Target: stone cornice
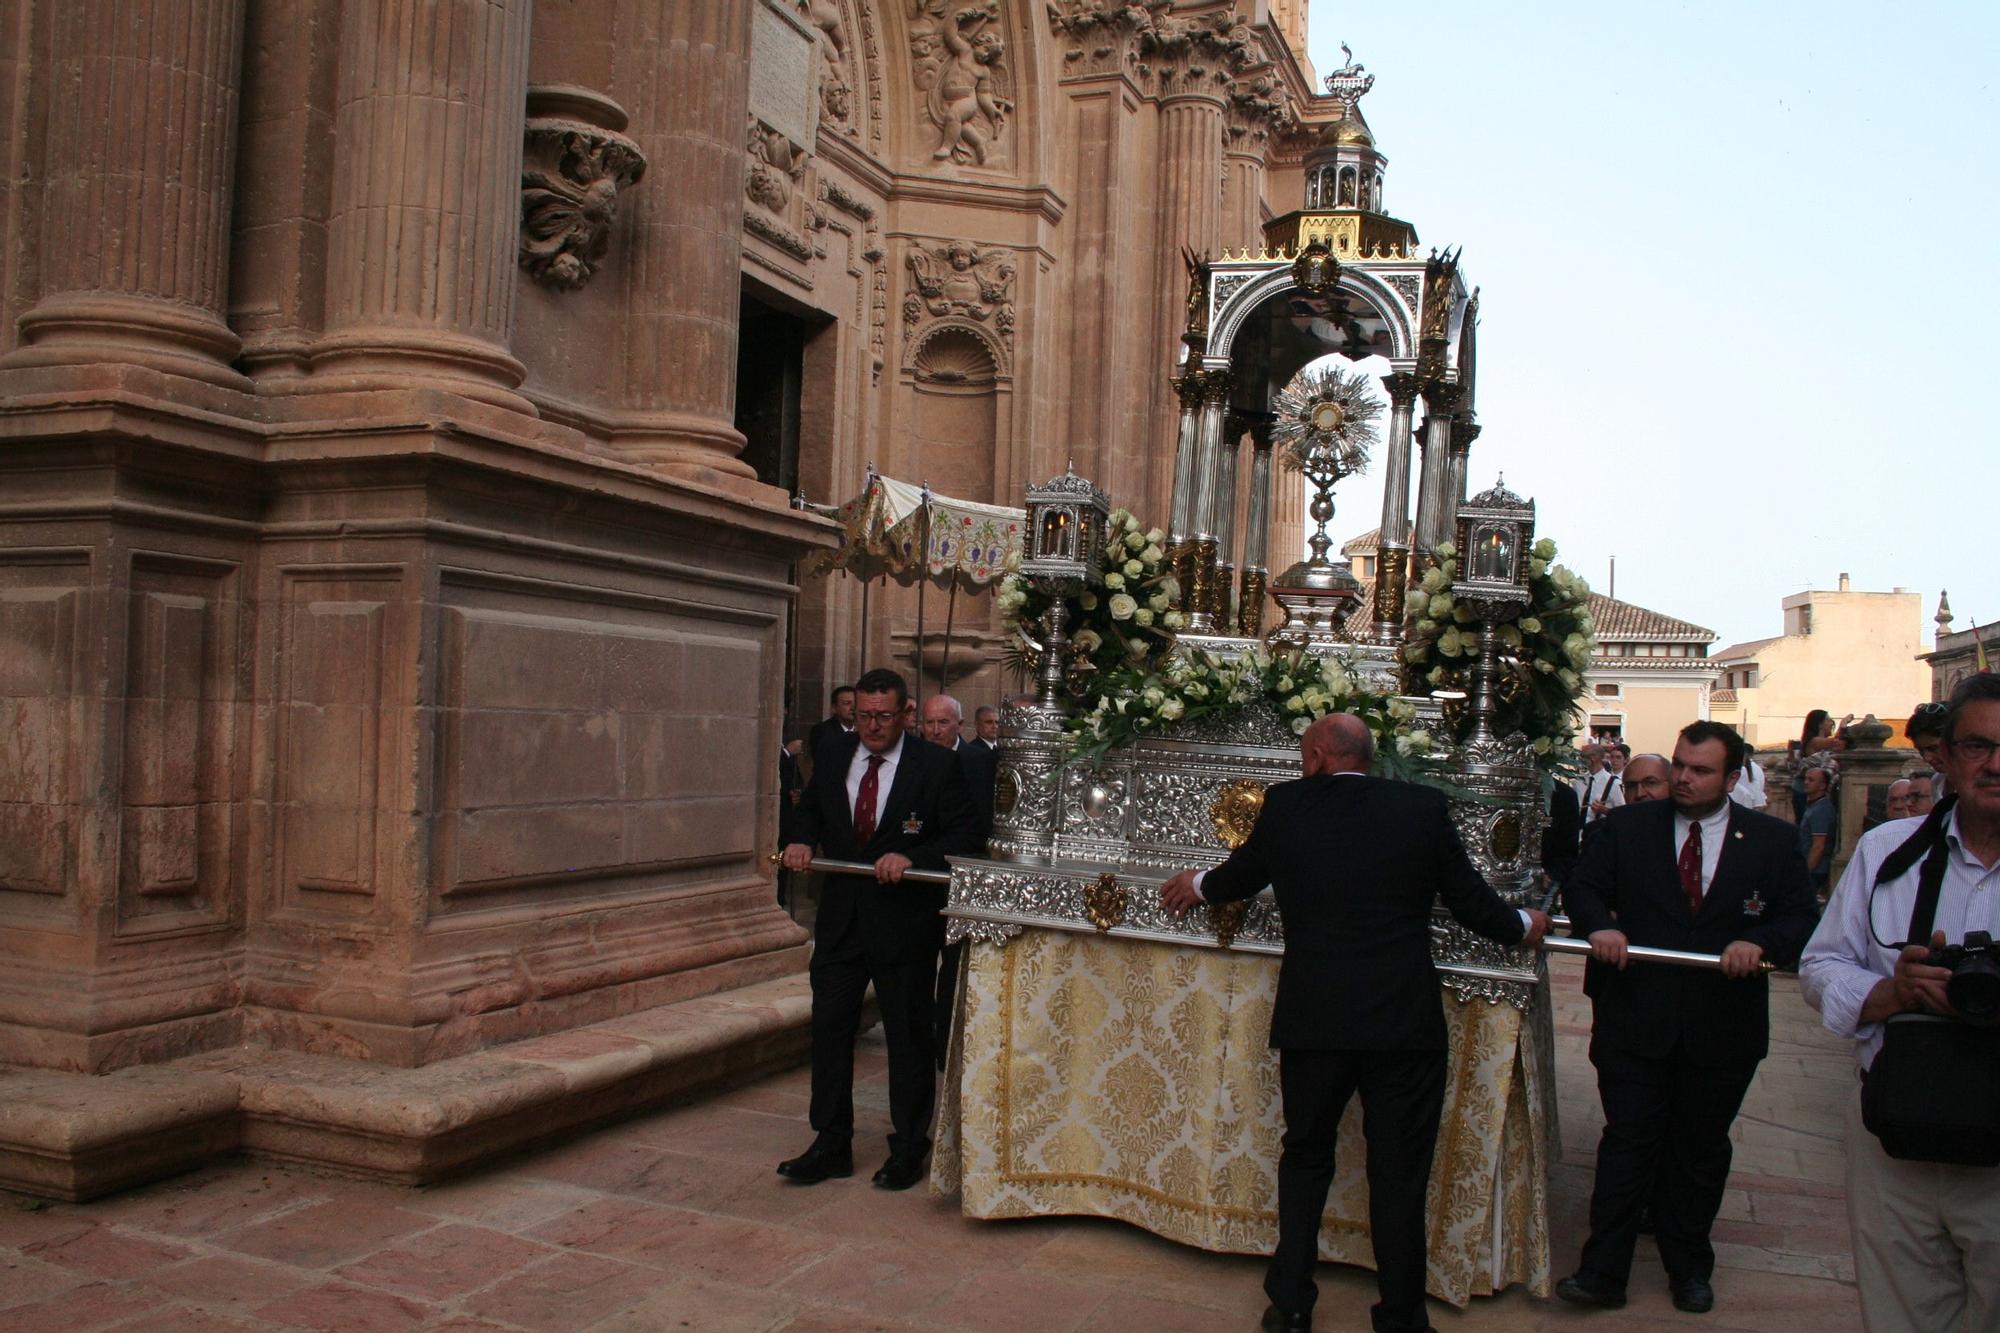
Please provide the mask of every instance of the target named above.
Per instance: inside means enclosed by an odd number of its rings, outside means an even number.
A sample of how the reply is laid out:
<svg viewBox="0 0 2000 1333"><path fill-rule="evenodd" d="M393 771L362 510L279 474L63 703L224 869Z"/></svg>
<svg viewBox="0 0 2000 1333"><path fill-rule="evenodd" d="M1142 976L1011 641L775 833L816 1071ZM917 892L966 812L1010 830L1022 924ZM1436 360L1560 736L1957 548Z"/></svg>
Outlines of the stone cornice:
<svg viewBox="0 0 2000 1333"><path fill-rule="evenodd" d="M1035 214L1051 226L1059 224L1067 209L1067 202L1048 185L1014 186L904 174L895 175L889 192L890 198L973 206L996 211Z"/></svg>

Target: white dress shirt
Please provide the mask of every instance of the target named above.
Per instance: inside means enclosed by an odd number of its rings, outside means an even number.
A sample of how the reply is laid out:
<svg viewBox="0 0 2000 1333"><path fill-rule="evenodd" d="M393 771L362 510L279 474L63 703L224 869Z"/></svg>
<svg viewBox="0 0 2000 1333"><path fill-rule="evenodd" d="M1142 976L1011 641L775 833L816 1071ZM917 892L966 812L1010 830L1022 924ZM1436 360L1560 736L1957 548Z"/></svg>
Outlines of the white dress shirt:
<svg viewBox="0 0 2000 1333"><path fill-rule="evenodd" d="M883 761L879 768L875 815L879 827L883 806L889 793L904 744L904 737L899 735L894 744L880 756ZM868 765L867 761L872 753L864 743L857 746L846 776L846 788L851 818Z"/></svg>
<svg viewBox="0 0 2000 1333"><path fill-rule="evenodd" d="M1920 827L1920 817L1886 822L1863 835L1801 959L1801 992L1831 1033L1854 1040L1860 1066L1869 1068L1881 1046L1881 1023L1861 1023L1861 1009L1877 983L1893 975L1916 897L1922 860L1901 876L1875 889L1875 878L1884 860ZM1948 943L1961 943L1968 932L1983 929L2000 936L2000 864L1988 869L1963 845L1955 810L1946 826L1948 857L1932 928L1943 931Z"/></svg>
<svg viewBox="0 0 2000 1333"><path fill-rule="evenodd" d="M1605 801L1611 809L1625 805L1620 777L1606 769L1594 773L1585 773L1573 781L1573 787L1577 794L1583 822L1587 824L1602 816L1591 810L1592 802Z"/></svg>
<svg viewBox="0 0 2000 1333"><path fill-rule="evenodd" d="M1730 803L1726 800L1719 804L1716 810L1699 821L1702 832L1701 886L1705 897L1713 878L1727 833L1730 814ZM1696 821L1689 820L1676 809L1673 819L1676 865L1688 839L1690 829Z"/></svg>

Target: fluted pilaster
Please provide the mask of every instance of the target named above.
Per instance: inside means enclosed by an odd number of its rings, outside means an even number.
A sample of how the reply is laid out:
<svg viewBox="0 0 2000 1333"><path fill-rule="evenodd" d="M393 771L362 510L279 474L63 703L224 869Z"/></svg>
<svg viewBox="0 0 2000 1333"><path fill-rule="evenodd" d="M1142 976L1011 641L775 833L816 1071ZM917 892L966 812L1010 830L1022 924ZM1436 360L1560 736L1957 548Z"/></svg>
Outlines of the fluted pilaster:
<svg viewBox="0 0 2000 1333"><path fill-rule="evenodd" d="M235 161L244 0L65 0L46 8L50 45L41 241L41 296L19 322L23 343L5 361L13 367L126 362L240 389L249 383L229 366L240 345L225 323L231 190Z"/></svg>
<svg viewBox="0 0 2000 1333"><path fill-rule="evenodd" d="M1425 437L1423 443L1416 523L1415 546L1417 552L1426 557L1434 553L1439 544L1447 540L1456 503L1453 485L1450 445L1452 413L1460 397L1460 387L1452 383L1434 383L1424 388L1427 412Z"/></svg>
<svg viewBox="0 0 2000 1333"><path fill-rule="evenodd" d="M618 94L631 112L629 133L649 160L648 182L631 196L629 256L622 265L625 281L623 409L610 441L618 455L698 479L754 483L755 470L738 457L745 440L734 424L746 142L752 0L706 0L700 4L626 0L619 5Z"/></svg>
<svg viewBox="0 0 2000 1333"><path fill-rule="evenodd" d="M525 373L511 353L530 8L528 0L350 0L343 8L324 337L312 349L314 387L330 389L438 388L523 411L533 408L513 390Z"/></svg>

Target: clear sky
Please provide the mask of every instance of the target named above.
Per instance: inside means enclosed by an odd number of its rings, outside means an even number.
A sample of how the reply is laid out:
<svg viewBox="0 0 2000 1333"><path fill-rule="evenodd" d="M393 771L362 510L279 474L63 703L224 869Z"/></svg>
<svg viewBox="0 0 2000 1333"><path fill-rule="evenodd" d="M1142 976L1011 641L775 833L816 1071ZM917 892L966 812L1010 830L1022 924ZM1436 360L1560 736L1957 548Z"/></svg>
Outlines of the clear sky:
<svg viewBox="0 0 2000 1333"><path fill-rule="evenodd" d="M1717 0L1713 3L1443 0L1418 10L1312 0L1309 49L1320 77L1341 65L1341 40L1378 80L1361 106L1387 159L1387 211L1414 224L1425 246L1463 245L1462 272L1483 290L1473 492L1504 472L1511 488L1538 500L1539 528L1601 592L1614 555L1618 597L1713 628L1723 643L1781 633L1780 598L1851 574L1856 590L1919 590L1926 647L1939 588L1948 588L1959 629L2000 619L2000 406L1994 405L2000 315L1981 294L2000 281L2000 3L1910 3L1886 9L1834 0ZM1336 539L1375 526L1381 486L1373 470L1337 489Z"/></svg>

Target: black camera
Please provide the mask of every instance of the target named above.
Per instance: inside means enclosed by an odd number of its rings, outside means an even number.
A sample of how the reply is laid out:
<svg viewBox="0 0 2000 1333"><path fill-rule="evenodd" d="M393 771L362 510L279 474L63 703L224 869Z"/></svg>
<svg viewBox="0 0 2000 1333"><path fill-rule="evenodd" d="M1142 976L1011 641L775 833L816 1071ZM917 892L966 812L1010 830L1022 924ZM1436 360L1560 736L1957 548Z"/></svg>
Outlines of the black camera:
<svg viewBox="0 0 2000 1333"><path fill-rule="evenodd" d="M1977 1021L1991 1020L2000 1012L2000 951L1987 931L1970 931L1962 943L1931 951L1931 965L1949 969L1952 974L1947 984L1947 1001L1965 1018Z"/></svg>

